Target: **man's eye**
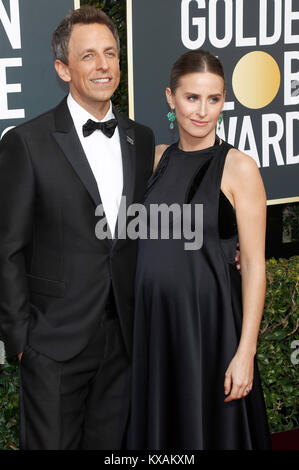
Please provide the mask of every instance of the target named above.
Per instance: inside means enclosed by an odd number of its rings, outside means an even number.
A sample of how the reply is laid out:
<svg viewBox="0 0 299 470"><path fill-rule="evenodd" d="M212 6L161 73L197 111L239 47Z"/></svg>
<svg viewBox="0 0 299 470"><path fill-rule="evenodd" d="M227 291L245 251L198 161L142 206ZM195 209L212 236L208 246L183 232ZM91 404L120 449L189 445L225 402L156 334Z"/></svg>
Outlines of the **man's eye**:
<svg viewBox="0 0 299 470"><path fill-rule="evenodd" d="M115 53L111 51L107 51L109 52L106 52L106 56L107 55L111 57L114 57L115 55Z"/></svg>
<svg viewBox="0 0 299 470"><path fill-rule="evenodd" d="M84 61L86 58L87 60L91 58L92 56L92 54L87 54L83 56Z"/></svg>

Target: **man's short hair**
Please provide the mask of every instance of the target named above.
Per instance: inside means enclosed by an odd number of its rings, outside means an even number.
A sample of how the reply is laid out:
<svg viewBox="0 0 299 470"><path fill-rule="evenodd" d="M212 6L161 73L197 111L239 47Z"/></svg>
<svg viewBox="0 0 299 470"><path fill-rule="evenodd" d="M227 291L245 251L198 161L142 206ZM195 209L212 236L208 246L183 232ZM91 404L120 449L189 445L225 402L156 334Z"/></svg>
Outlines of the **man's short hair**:
<svg viewBox="0 0 299 470"><path fill-rule="evenodd" d="M118 32L117 28L111 19L103 11L91 6L83 6L80 8L75 10L71 10L69 14L62 20L55 30L52 37L52 46L54 54L56 60L59 60L68 65L68 47L72 29L75 24L91 24L96 23L104 25L108 27L112 33L117 43L118 53L120 55L120 45Z"/></svg>

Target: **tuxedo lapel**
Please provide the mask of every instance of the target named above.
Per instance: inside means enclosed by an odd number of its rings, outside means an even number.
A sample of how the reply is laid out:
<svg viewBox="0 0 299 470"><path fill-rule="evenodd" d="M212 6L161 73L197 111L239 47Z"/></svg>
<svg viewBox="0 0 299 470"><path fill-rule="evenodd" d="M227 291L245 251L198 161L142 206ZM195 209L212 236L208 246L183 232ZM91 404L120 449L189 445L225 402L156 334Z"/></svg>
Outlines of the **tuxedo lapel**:
<svg viewBox="0 0 299 470"><path fill-rule="evenodd" d="M55 110L55 115L56 131L52 133L56 141L80 179L94 202L95 206L101 205L101 200L97 184L76 131L67 105L66 99L64 99Z"/></svg>
<svg viewBox="0 0 299 470"><path fill-rule="evenodd" d="M55 117L56 131L53 132L53 136L85 187L96 206L102 204L97 184L82 146L74 126L67 104L66 97L57 107L54 111ZM122 196L126 196L126 208L133 203L135 184L136 164L135 131L130 121L124 116L120 114L113 108L113 112L117 120L121 146L123 169L123 187ZM126 227L120 227L121 231ZM114 242L118 241L115 238Z"/></svg>
<svg viewBox="0 0 299 470"><path fill-rule="evenodd" d="M58 106L55 110L55 117L56 131L53 132L53 136L86 189L97 208L102 203L97 183L94 176L74 126L67 104L66 97ZM108 225L107 223L108 238L104 240L110 247L112 242L112 236Z"/></svg>
<svg viewBox="0 0 299 470"><path fill-rule="evenodd" d="M123 189L122 196L126 196L126 210L133 202L135 185L136 165L136 155L135 134L135 130L130 121L124 116L120 114L113 108L113 112L118 122L118 126L122 156L123 168ZM126 227L125 227L120 224L120 232L118 235L120 236L123 231ZM115 243L117 240L117 229L116 234ZM120 218L118 216L118 221L120 222Z"/></svg>
<svg viewBox="0 0 299 470"><path fill-rule="evenodd" d="M132 204L133 200L135 183L136 163L136 155L135 134L135 130L129 120L124 116L120 114L114 109L113 110L114 114L118 122L118 126L120 138L120 142L122 155L123 169L123 191L122 195L126 196L127 206Z"/></svg>

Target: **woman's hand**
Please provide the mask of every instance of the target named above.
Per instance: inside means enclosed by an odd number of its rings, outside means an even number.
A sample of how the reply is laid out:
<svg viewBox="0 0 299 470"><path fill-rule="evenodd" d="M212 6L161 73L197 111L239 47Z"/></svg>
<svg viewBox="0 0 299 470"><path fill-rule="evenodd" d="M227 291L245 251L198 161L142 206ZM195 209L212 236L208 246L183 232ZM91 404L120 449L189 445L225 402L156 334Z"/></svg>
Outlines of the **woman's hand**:
<svg viewBox="0 0 299 470"><path fill-rule="evenodd" d="M249 354L242 354L237 352L230 363L225 373L224 390L225 395L229 395L225 398L224 402L228 402L245 397L249 394L252 388L253 381L254 363L254 356Z"/></svg>

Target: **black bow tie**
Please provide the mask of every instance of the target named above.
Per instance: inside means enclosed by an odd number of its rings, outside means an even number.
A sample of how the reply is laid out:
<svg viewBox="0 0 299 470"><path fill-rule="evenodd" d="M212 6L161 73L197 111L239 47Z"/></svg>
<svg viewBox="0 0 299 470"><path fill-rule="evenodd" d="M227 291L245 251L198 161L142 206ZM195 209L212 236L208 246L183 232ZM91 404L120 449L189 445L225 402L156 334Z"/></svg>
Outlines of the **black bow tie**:
<svg viewBox="0 0 299 470"><path fill-rule="evenodd" d="M97 129L102 131L108 138L112 137L115 131L115 129L117 125L117 121L116 119L112 119L107 121L101 122L96 122L90 119L83 125L83 136L86 137L92 134Z"/></svg>

